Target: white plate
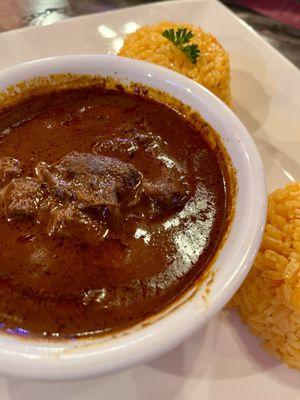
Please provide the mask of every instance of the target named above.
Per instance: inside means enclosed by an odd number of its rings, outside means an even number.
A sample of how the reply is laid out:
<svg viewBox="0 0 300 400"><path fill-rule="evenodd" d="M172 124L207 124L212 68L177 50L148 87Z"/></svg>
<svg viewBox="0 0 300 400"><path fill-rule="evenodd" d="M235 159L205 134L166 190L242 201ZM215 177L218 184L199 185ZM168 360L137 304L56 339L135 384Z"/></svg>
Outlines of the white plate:
<svg viewBox="0 0 300 400"><path fill-rule="evenodd" d="M236 112L252 134L261 153L267 173L269 191L294 179L300 180L300 72L288 61L256 35L254 31L236 17L223 6L215 1L196 0L150 4L150 5L76 18L45 27L29 28L0 34L0 69L23 61L63 54L98 53L114 52L121 44L123 35L141 25L159 21L164 18L197 24L216 35L230 53L232 68L232 86ZM247 400L286 399L290 400L299 399L300 375L273 359L260 349L258 340L250 335L233 312L223 311L199 333L171 352L151 362L111 375L87 381L53 384L0 378L0 400L85 400L89 399L122 400L197 400L240 399Z"/></svg>

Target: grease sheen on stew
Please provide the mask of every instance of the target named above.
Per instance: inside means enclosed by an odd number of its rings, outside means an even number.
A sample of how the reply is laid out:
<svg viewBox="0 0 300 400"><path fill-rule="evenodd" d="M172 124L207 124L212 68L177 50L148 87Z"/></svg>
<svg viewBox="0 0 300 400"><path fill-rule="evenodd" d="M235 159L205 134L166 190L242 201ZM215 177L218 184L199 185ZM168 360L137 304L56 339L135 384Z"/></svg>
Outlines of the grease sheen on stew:
<svg viewBox="0 0 300 400"><path fill-rule="evenodd" d="M2 329L21 334L70 337L97 334L129 325L161 310L176 298L198 278L218 246L227 218L225 182L221 166L216 155L201 133L179 114L165 105L138 94L128 94L121 90L109 91L99 87L71 89L33 97L0 113L0 176L1 196L0 222L0 321Z"/></svg>

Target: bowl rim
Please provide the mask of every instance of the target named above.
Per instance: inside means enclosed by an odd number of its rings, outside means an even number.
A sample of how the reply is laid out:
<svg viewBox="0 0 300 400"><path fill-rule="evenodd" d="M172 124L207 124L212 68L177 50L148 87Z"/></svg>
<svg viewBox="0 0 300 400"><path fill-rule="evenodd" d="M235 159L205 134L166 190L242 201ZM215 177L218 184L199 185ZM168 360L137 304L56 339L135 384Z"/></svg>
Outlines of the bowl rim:
<svg viewBox="0 0 300 400"><path fill-rule="evenodd" d="M201 109L200 114L223 137L223 133L216 129L216 126L226 130L228 142L223 138L223 143L226 149L232 145L236 152L229 155L239 158L237 180L238 188L236 214L233 219L231 230L214 264L221 260L234 265L234 269L225 266L219 273L226 281L214 291L214 286L208 302L205 307L201 302L199 292L192 299L153 323L140 329L131 331L127 334L105 340L91 339L88 343L76 345L71 348L66 344L56 346L45 341L31 339L27 341L0 333L0 372L10 375L53 380L60 379L72 379L95 376L124 368L136 363L154 358L179 344L203 325L225 305L240 285L249 270L258 250L264 230L267 205L266 184L263 164L257 149L248 131L235 114L223 102L201 85L178 73L157 65L142 61L110 55L69 55L29 61L0 71L0 92L11 84L39 76L66 72L88 74L104 75L101 70L110 70L125 77L137 77L129 80L168 92L172 96L187 104L182 98L186 99L194 109ZM112 78L119 79L112 72Z"/></svg>

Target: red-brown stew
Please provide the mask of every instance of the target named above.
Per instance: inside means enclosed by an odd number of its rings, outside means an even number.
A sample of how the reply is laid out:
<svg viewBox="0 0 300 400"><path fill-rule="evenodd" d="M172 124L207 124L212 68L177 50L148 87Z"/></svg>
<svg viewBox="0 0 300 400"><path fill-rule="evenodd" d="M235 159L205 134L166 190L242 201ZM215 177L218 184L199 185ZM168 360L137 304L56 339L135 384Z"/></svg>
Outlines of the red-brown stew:
<svg viewBox="0 0 300 400"><path fill-rule="evenodd" d="M167 106L139 94L129 94L122 90L105 90L99 86L80 89L69 89L36 96L3 111L0 117L0 175L1 197L0 220L0 321L2 329L19 334L68 337L98 334L129 325L161 310L176 298L198 278L216 250L227 220L226 186L221 163L203 135L178 113Z"/></svg>

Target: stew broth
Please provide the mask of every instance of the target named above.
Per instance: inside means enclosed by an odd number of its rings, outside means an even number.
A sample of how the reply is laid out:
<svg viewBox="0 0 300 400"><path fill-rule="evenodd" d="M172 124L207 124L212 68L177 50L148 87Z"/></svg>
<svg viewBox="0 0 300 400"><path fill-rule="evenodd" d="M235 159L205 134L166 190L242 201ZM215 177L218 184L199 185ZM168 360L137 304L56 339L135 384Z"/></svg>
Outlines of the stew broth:
<svg viewBox="0 0 300 400"><path fill-rule="evenodd" d="M129 94L120 89L111 91L99 87L63 90L30 98L22 103L5 110L0 117L0 184L3 188L0 215L0 320L2 329L21 334L68 337L98 334L129 325L161 310L176 298L199 277L216 250L225 227L228 215L226 188L222 165L204 135L178 113L167 106L139 94Z"/></svg>

